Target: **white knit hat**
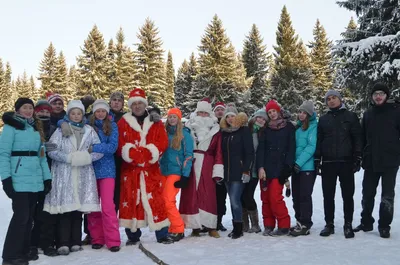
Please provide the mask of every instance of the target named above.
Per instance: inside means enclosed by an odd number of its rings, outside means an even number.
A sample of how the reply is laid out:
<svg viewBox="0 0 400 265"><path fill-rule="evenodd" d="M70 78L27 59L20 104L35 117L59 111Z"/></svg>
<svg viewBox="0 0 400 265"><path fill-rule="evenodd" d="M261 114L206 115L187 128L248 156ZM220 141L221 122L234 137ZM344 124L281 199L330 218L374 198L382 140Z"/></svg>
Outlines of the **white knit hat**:
<svg viewBox="0 0 400 265"><path fill-rule="evenodd" d="M70 100L67 106L67 114L69 114L71 110L76 108L80 109L83 113L84 115L85 111L85 108L81 101L79 100Z"/></svg>
<svg viewBox="0 0 400 265"><path fill-rule="evenodd" d="M96 100L93 104L92 110L93 108L93 113L97 111L98 109L102 109L106 110L107 113L111 112L110 111L110 107L108 103L106 103L108 102L102 99L97 99L99 100Z"/></svg>
<svg viewBox="0 0 400 265"><path fill-rule="evenodd" d="M204 100L199 101L196 108L195 113L200 112L206 112L210 114L211 116L213 113L212 106L210 102L206 99L202 99Z"/></svg>

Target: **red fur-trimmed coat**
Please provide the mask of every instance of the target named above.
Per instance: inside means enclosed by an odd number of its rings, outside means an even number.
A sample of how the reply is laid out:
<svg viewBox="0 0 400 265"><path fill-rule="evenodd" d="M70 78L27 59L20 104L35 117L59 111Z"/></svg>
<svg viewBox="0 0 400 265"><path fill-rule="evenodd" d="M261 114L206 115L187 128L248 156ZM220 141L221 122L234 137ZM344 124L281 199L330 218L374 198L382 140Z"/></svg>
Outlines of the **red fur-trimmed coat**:
<svg viewBox="0 0 400 265"><path fill-rule="evenodd" d="M158 162L162 154L168 148L168 137L162 122L153 123L146 116L142 126L138 123L136 118L130 113L126 113L118 123L119 137L118 154L121 154L123 161L121 171L121 189L119 213L119 220L120 226L131 229L133 233L139 228L149 226L150 230L159 230L170 225L170 223L168 219L162 195L165 181L160 171L160 167Z"/></svg>

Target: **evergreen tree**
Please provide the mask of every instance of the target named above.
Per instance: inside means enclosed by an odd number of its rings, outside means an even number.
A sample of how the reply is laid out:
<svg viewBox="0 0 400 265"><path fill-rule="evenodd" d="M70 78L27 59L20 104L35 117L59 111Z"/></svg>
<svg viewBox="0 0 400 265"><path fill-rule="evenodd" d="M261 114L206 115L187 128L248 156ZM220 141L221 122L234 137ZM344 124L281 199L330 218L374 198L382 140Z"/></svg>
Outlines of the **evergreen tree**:
<svg viewBox="0 0 400 265"><path fill-rule="evenodd" d="M125 43L125 36L121 27L117 33L116 38L117 42L116 47L116 67L115 65L116 73L116 83L114 89L115 90L123 91L124 94L129 94L133 87L138 86L137 82L135 80L136 75L137 75L136 71L136 67L134 63L134 54L131 50Z"/></svg>
<svg viewBox="0 0 400 265"><path fill-rule="evenodd" d="M352 16L351 18L345 32L341 33L341 36L344 38L338 42L340 43L344 43L354 41L357 37L357 28L358 28L357 24L353 18Z"/></svg>
<svg viewBox="0 0 400 265"><path fill-rule="evenodd" d="M271 91L267 87L267 76L269 68L269 61L271 57L266 50L266 47L263 43L263 39L256 25L254 23L249 34L246 38L244 42L243 52L242 56L247 78L253 78L250 88L250 99L249 101L251 110L247 111L255 110L262 107L265 103L271 96Z"/></svg>
<svg viewBox="0 0 400 265"><path fill-rule="evenodd" d="M166 106L168 109L173 107L175 104L174 105L175 99L174 91L175 79L175 71L174 69L172 55L170 51L168 53L168 57L166 67L166 78L167 94L165 95L166 99Z"/></svg>
<svg viewBox="0 0 400 265"><path fill-rule="evenodd" d="M36 87L35 81L33 76L31 75L29 79L29 87L32 92L32 100L36 102L38 100L42 98L41 96L41 92L40 88Z"/></svg>
<svg viewBox="0 0 400 265"><path fill-rule="evenodd" d="M32 98L33 96L34 91L33 91L31 86L30 85L28 77L26 72L24 71L22 78L20 78L18 77L16 85L17 90L18 94L18 97L23 97Z"/></svg>
<svg viewBox="0 0 400 265"><path fill-rule="evenodd" d="M105 73L106 77L107 85L110 89L110 91L116 89L117 87L117 82L116 71L117 73L116 66L116 47L115 47L113 39L110 39L109 43L108 43L106 59L105 68Z"/></svg>
<svg viewBox="0 0 400 265"><path fill-rule="evenodd" d="M0 59L0 99L1 97L0 104L0 113L3 113L8 110L8 106L7 102L9 99L9 92L7 89L5 78L5 71L3 63L1 57ZM2 126L2 123L0 123L0 126Z"/></svg>
<svg viewBox="0 0 400 265"><path fill-rule="evenodd" d="M183 116L188 116L198 102L194 100L200 97L192 95L197 93L193 88L198 72L197 62L193 52L192 53L188 63L185 59L181 66L178 70L177 78L175 84L175 105L181 109Z"/></svg>
<svg viewBox="0 0 400 265"><path fill-rule="evenodd" d="M58 56L56 62L55 68L56 70L55 75L55 79L54 88L52 91L61 95L64 99L68 101L74 98L72 96L73 92L68 89L68 81L67 79L68 75L66 61L63 52L61 51Z"/></svg>
<svg viewBox="0 0 400 265"><path fill-rule="evenodd" d="M66 100L76 99L77 97L77 92L79 89L78 85L79 81L79 74L77 70L76 69L75 65L71 65L73 66L70 66L67 77L67 83L68 99Z"/></svg>
<svg viewBox="0 0 400 265"><path fill-rule="evenodd" d="M43 96L46 92L50 91L52 91L56 88L55 86L56 80L56 76L57 68L56 70L57 61L57 57L56 50L52 43L50 43L49 47L45 50L44 54L44 58L42 60L40 64L39 71L40 73L38 78L41 82L41 89Z"/></svg>
<svg viewBox="0 0 400 265"><path fill-rule="evenodd" d="M78 70L80 74L79 91L81 93L77 96L92 95L96 98L105 98L109 97L110 93L107 82L106 68L107 58L107 51L103 36L95 24L89 34L87 39L85 41L82 49L82 55L77 57Z"/></svg>
<svg viewBox="0 0 400 265"><path fill-rule="evenodd" d="M162 108L166 107L164 98L166 93L165 70L165 66L163 57L164 51L162 48L162 41L159 36L159 32L154 22L147 18L143 26L139 30L137 36L140 42L136 44L137 48L135 59L138 70L138 84L146 91L149 102L150 103Z"/></svg>
<svg viewBox="0 0 400 265"><path fill-rule="evenodd" d="M4 106L6 110L12 110L14 106L15 105L13 105L16 100L16 94L14 89L13 91L12 78L12 71L11 66L8 61L6 64L4 76L4 86L5 84L4 90L7 96L7 100Z"/></svg>

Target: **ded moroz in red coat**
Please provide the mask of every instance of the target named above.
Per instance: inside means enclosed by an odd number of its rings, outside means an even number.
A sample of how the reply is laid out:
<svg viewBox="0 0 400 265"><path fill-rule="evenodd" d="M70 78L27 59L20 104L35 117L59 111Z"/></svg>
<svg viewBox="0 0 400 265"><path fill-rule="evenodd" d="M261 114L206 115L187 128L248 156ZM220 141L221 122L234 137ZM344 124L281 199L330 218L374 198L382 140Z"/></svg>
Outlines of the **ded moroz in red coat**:
<svg viewBox="0 0 400 265"><path fill-rule="evenodd" d="M164 201L162 195L165 181L160 171L160 167L158 162L161 156L168 146L168 137L162 122L153 123L146 116L142 126L138 123L136 118L130 113L126 113L118 123L119 135L119 144L118 151L121 155L123 159L121 171L121 190L119 216L119 220L120 226L131 229L133 232L148 225L151 231L159 230L165 227L169 226L170 222L167 218Z"/></svg>
<svg viewBox="0 0 400 265"><path fill-rule="evenodd" d="M181 190L180 204L179 211L180 212L185 224L185 228L198 229L204 226L208 228L215 229L217 226L217 213L216 190L216 186L214 178L223 178L223 160L221 146L221 136L219 124L215 124L208 133L204 140L203 140L198 143L194 140L195 144L194 153L194 161L192 170L187 187ZM195 138L193 130L191 135Z"/></svg>

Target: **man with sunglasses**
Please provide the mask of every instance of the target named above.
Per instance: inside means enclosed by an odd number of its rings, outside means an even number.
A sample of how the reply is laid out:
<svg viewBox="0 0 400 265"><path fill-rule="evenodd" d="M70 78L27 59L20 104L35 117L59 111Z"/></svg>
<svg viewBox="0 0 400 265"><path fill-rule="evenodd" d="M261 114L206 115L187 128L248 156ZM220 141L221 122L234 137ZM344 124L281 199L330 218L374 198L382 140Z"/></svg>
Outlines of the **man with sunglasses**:
<svg viewBox="0 0 400 265"><path fill-rule="evenodd" d="M363 159L364 177L363 182L361 224L353 230L356 232L361 231L367 232L373 230L374 219L372 215L377 186L380 178L382 188L379 215L378 228L381 238L390 238L390 225L393 219L396 176L400 163L400 105L389 99L390 93L388 86L381 83L376 83L371 91L372 105L363 115L362 124L365 139L364 144Z"/></svg>

